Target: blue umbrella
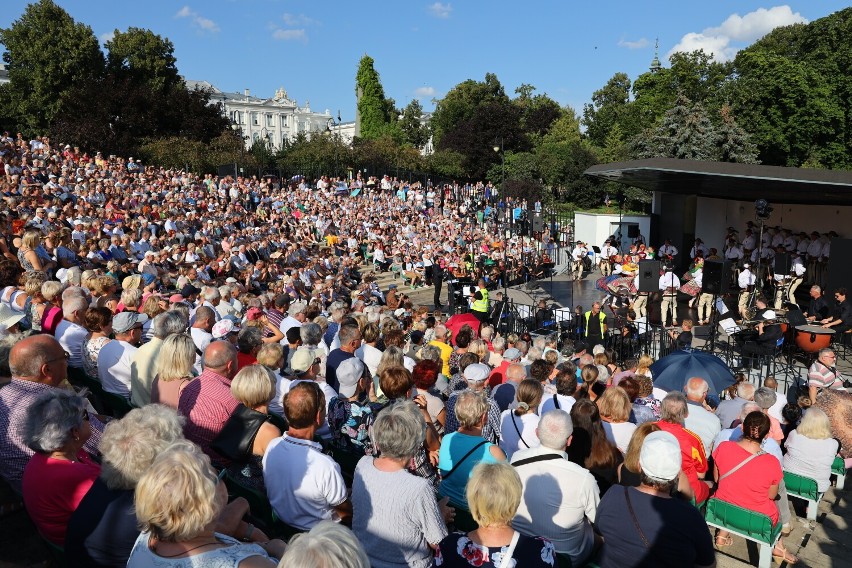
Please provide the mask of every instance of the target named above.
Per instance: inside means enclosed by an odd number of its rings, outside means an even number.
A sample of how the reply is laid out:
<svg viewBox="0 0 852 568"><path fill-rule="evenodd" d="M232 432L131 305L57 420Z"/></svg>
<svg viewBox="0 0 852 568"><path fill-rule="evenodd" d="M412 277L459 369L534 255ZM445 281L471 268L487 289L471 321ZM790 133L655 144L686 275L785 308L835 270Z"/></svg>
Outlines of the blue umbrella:
<svg viewBox="0 0 852 568"><path fill-rule="evenodd" d="M711 393L719 394L723 390L734 384L735 378L733 373L723 360L713 354L701 351L687 350L679 350L655 362L650 368L653 375L654 386L667 391L682 391L686 383L690 378L699 377L707 381Z"/></svg>

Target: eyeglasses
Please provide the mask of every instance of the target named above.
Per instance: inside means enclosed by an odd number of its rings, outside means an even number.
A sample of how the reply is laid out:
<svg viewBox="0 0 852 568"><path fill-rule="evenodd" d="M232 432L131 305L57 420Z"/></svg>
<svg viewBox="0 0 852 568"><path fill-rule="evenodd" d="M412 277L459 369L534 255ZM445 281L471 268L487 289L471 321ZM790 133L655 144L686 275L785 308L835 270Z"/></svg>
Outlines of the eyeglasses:
<svg viewBox="0 0 852 568"><path fill-rule="evenodd" d="M45 361L45 364L47 364L62 360L68 361L70 358L70 354L66 352L63 351L63 355L59 357L55 358Z"/></svg>

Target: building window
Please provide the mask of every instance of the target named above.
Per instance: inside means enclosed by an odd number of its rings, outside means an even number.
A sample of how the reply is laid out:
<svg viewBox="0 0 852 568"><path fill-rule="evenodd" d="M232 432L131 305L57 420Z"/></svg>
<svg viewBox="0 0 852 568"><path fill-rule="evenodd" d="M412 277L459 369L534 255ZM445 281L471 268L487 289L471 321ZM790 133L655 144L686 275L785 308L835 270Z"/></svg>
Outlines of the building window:
<svg viewBox="0 0 852 568"><path fill-rule="evenodd" d="M252 121L253 125L258 126L259 124L259 119L258 114L257 112L253 112L252 115Z"/></svg>
<svg viewBox="0 0 852 568"><path fill-rule="evenodd" d="M287 123L287 115L282 114L281 116L280 114L280 124L282 128L287 128L288 124Z"/></svg>
<svg viewBox="0 0 852 568"><path fill-rule="evenodd" d="M240 124L241 122L241 114L240 112L235 110L232 114L232 122L235 124Z"/></svg>
<svg viewBox="0 0 852 568"><path fill-rule="evenodd" d="M274 119L272 114L267 114L266 117L266 127L270 127L274 126Z"/></svg>

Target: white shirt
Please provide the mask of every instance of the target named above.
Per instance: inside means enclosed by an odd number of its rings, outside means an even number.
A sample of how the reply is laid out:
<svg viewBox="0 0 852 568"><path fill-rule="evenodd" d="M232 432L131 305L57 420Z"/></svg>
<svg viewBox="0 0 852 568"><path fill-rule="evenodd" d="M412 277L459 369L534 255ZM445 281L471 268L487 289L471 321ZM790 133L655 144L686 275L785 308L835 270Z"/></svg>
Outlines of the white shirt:
<svg viewBox="0 0 852 568"><path fill-rule="evenodd" d="M374 346L364 343L354 351L354 355L366 365L370 372L371 376L376 376L378 367L382 357L383 352Z"/></svg>
<svg viewBox="0 0 852 568"><path fill-rule="evenodd" d="M81 369L83 368L83 351L89 332L83 327L67 320L63 319L57 326L54 336L60 344L65 352L69 354L68 366Z"/></svg>
<svg viewBox="0 0 852 568"><path fill-rule="evenodd" d="M601 421L607 437L622 453L626 453L629 443L633 433L637 428L636 424L629 422L612 423L605 421Z"/></svg>
<svg viewBox="0 0 852 568"><path fill-rule="evenodd" d="M671 244L667 245L664 245L660 247L658 252L663 256L672 256L672 257L676 256L679 252L677 248Z"/></svg>
<svg viewBox="0 0 852 568"><path fill-rule="evenodd" d="M688 415L685 421L685 427L700 437L704 447L706 455L710 455L710 452L714 438L722 429L720 420L718 416L699 405L690 403L688 406Z"/></svg>
<svg viewBox="0 0 852 568"><path fill-rule="evenodd" d="M131 390L131 366L134 356L138 349L126 341L114 340L105 344L100 350L98 356L98 377L104 390L111 393L118 394L129 399Z"/></svg>
<svg viewBox="0 0 852 568"><path fill-rule="evenodd" d="M554 396L558 402L558 409L570 413L571 410L576 401L573 396L567 395L561 395L557 393L555 395L543 396L543 397L538 409L538 415L541 416L546 412L557 409L557 407L554 401Z"/></svg>
<svg viewBox="0 0 852 568"><path fill-rule="evenodd" d="M500 435L499 446L505 452L507 459L511 460L512 455L519 450L538 447L540 444L536 431L539 421L539 417L535 413L531 411L521 416L514 415L514 409L509 409L502 412L500 418Z"/></svg>
<svg viewBox="0 0 852 568"><path fill-rule="evenodd" d="M751 286L755 285L756 279L754 274L748 268L744 268L740 273L738 277L738 284L740 288L744 290Z"/></svg>
<svg viewBox="0 0 852 568"><path fill-rule="evenodd" d="M511 462L516 463L523 459L550 454L558 455L562 458L525 464L516 468L523 486L523 496L511 526L526 536L547 538L552 541L557 552L569 554L574 562L588 556L594 543L594 533L591 524L595 520L597 507L600 499L598 486L592 474L584 468L569 461L565 452L540 446L536 448L521 450L514 453Z"/></svg>
<svg viewBox="0 0 852 568"><path fill-rule="evenodd" d="M667 271L660 277L659 282L659 289L663 291L667 290L669 288L673 288L677 291L680 287L680 280L672 271Z"/></svg>
<svg viewBox="0 0 852 568"><path fill-rule="evenodd" d="M194 366L196 372L200 374L202 370L201 365L201 358L208 345L212 342L213 338L212 334L202 329L193 327L189 331L197 350L201 352L196 354L196 362Z"/></svg>
<svg viewBox="0 0 852 568"><path fill-rule="evenodd" d="M288 330L294 327L301 327L302 323L294 317L288 315L282 319L279 329L285 336L281 341L282 346L287 344L286 334Z"/></svg>
<svg viewBox="0 0 852 568"><path fill-rule="evenodd" d="M308 530L321 521L332 519L333 508L343 503L347 497L347 490L338 464L330 457L322 453L322 446L315 442L291 437L286 433L270 442L262 461L264 480L271 506L282 521L301 530Z"/></svg>

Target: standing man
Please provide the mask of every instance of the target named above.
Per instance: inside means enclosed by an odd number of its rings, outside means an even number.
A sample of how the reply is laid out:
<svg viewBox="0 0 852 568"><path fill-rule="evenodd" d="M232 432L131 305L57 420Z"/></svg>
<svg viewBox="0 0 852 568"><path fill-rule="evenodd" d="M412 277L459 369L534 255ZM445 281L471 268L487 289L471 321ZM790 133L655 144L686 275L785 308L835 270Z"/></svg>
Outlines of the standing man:
<svg viewBox="0 0 852 568"><path fill-rule="evenodd" d="M601 310L601 306L600 302L595 302L590 310L584 313L585 331L585 335L589 348L598 345L603 345L604 341L604 337L607 330L607 317Z"/></svg>
<svg viewBox="0 0 852 568"><path fill-rule="evenodd" d="M443 306L440 302L443 280L443 276L444 270L441 265L440 261L437 259L431 264L431 278L434 285L434 291L433 302L436 309L442 308Z"/></svg>
<svg viewBox="0 0 852 568"><path fill-rule="evenodd" d="M484 279L479 279L477 285L477 290L470 296L473 298L473 302L471 306L471 310L474 316L483 324L488 322L489 309L489 301L488 292Z"/></svg>
<svg viewBox="0 0 852 568"><path fill-rule="evenodd" d="M741 290L738 301L738 310L741 317L745 319L745 313L748 306L749 295L753 288L756 282L756 276L751 271L750 263L744 263L743 268L738 277L738 285Z"/></svg>
<svg viewBox="0 0 852 568"><path fill-rule="evenodd" d="M680 287L680 280L673 272L673 267L668 263L665 267L663 276L659 278L659 288L663 295L661 306L661 322L664 327L668 318L671 314L671 326L678 326L677 317L678 317L677 306L677 292Z"/></svg>
<svg viewBox="0 0 852 568"><path fill-rule="evenodd" d="M612 265L611 258L618 254L618 250L611 244L611 240L605 240L604 246L601 249L599 264L602 276L608 276L612 274Z"/></svg>

